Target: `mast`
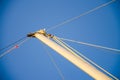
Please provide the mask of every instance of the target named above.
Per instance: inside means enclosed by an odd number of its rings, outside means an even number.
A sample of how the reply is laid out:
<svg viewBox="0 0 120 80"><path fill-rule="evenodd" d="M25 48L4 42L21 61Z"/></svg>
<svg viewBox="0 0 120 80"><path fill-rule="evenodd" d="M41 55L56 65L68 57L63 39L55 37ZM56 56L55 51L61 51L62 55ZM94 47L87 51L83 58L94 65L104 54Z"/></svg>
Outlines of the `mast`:
<svg viewBox="0 0 120 80"><path fill-rule="evenodd" d="M51 38L55 37L50 34L48 34L44 31L46 30L41 30L34 33L31 33L26 36L30 37L34 37L38 39L51 48L59 54L65 58L76 66L80 69L82 70L90 76L96 80L112 80L112 78L111 78L102 72L100 71L96 68L81 57L75 56L78 54L74 54L67 50L63 47L52 40L49 38Z"/></svg>

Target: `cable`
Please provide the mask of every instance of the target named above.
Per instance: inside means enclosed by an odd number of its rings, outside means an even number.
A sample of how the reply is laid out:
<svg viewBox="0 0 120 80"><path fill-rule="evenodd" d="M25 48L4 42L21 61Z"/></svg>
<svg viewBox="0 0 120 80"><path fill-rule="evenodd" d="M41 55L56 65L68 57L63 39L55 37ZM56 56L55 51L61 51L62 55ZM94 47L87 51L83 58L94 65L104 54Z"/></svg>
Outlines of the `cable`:
<svg viewBox="0 0 120 80"><path fill-rule="evenodd" d="M64 76L61 70L60 69L52 56L45 47L43 44L43 47L45 50L51 61L55 67L62 80L65 80Z"/></svg>
<svg viewBox="0 0 120 80"><path fill-rule="evenodd" d="M102 46L89 43L79 41L71 40L72 39L59 38L59 39L72 42L77 43L84 45L91 46L92 47L99 48L111 51L119 52L120 54L120 50L118 49L111 48Z"/></svg>
<svg viewBox="0 0 120 80"><path fill-rule="evenodd" d="M13 43L15 44L15 45L1 54L0 57L1 59L3 57L12 51L20 46L24 43L29 39L31 38L27 38L27 37L23 39L22 38L22 42L21 39L18 44ZM20 41L21 41L21 42L20 43ZM12 45L13 45L13 44L12 43Z"/></svg>
<svg viewBox="0 0 120 80"><path fill-rule="evenodd" d="M3 48L0 49L0 51L2 51L10 47L11 46L12 46L17 43L25 39L26 37L27 36L23 37L16 41L8 45Z"/></svg>
<svg viewBox="0 0 120 80"><path fill-rule="evenodd" d="M110 4L114 2L115 1L117 0L112 0L108 2L94 8L83 13L78 16L76 16L67 20L65 20L65 21L58 24L46 30L48 31L52 30L63 25L73 21L81 17L93 12L97 10Z"/></svg>
<svg viewBox="0 0 120 80"><path fill-rule="evenodd" d="M54 40L57 40L57 41L60 45L63 45L63 47L70 51L71 53L75 54L75 56L77 56L78 57L78 55L81 56L83 59L87 60L87 63L89 63L89 62L116 80L120 80L119 79L107 71L105 69L98 65L94 62L82 54L82 53L79 52L58 38L58 37L55 37L55 39ZM64 47L65 45L66 47ZM77 53L77 54L74 53ZM66 48L67 47L67 48ZM78 55L77 54L78 54Z"/></svg>

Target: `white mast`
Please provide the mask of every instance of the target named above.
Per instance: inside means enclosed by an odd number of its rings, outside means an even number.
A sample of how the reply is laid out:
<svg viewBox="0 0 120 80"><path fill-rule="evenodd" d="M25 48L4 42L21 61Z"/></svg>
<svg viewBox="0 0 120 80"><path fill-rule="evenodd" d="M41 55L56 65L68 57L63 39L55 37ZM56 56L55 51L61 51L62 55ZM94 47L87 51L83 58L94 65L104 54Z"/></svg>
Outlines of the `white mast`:
<svg viewBox="0 0 120 80"><path fill-rule="evenodd" d="M57 42L52 41L49 37L54 37L52 36L51 35L46 33L45 30L40 30L40 31L30 34L28 34L28 37L36 37L37 38L48 46L54 50L62 56L72 63L80 69L87 73L89 75L96 80L112 80L112 78L111 78L102 72L97 69L81 57L75 56L78 54L75 55L64 48L56 43Z"/></svg>

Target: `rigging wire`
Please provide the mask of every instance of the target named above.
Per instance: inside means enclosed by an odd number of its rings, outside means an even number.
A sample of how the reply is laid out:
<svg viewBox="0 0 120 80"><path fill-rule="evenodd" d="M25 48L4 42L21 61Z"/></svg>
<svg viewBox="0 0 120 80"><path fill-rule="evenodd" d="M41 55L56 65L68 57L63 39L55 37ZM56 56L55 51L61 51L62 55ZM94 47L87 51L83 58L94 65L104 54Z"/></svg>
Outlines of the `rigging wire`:
<svg viewBox="0 0 120 80"><path fill-rule="evenodd" d="M67 44L63 43L63 41L62 41L56 37L52 38L54 39L54 41L63 47L67 50L69 51L76 56L79 57L79 56L75 54L73 50L69 47L68 46Z"/></svg>
<svg viewBox="0 0 120 80"><path fill-rule="evenodd" d="M52 28L48 28L47 31L49 31L59 27L63 25L73 21L80 18L81 17L86 15L95 11L108 5L116 1L117 0L112 0L108 2L94 8L83 13L79 15L64 21L56 25L51 27Z"/></svg>
<svg viewBox="0 0 120 80"><path fill-rule="evenodd" d="M61 40L58 37L56 37L53 39L58 42L57 43L58 43L64 47L65 48L69 51L74 54L73 54L78 57L78 55L81 56L83 59L87 60L88 64L89 62L95 66L96 66L96 67L101 70L116 80L119 80L118 78L111 74L112 74L105 70L105 69L98 65L97 64L85 56L84 55L73 48ZM75 54L76 52L77 54ZM67 47L67 48L66 47ZM78 55L77 54L78 54Z"/></svg>
<svg viewBox="0 0 120 80"><path fill-rule="evenodd" d="M51 61L56 69L62 80L65 80L64 76L62 72L58 66L52 55L51 55L43 44L42 44L44 49L46 52Z"/></svg>
<svg viewBox="0 0 120 80"><path fill-rule="evenodd" d="M19 44L18 41L17 42L18 44L14 44L16 43L12 44L11 43L11 47L13 45L13 47L12 47L1 54L0 57L1 59L3 57L15 49L16 49L24 43L29 39L31 38L27 38L26 36L26 38L19 40ZM7 48L10 47L9 45Z"/></svg>
<svg viewBox="0 0 120 80"><path fill-rule="evenodd" d="M118 52L120 53L120 50L119 49L111 48L107 47L94 44L84 42L72 40L71 39L59 38L59 39L71 42L78 43L84 45L93 47L98 48L99 48L111 51Z"/></svg>
<svg viewBox="0 0 120 80"><path fill-rule="evenodd" d="M2 51L10 47L23 40L27 37L26 36L21 38L20 39L8 45L3 48L0 49L0 51Z"/></svg>

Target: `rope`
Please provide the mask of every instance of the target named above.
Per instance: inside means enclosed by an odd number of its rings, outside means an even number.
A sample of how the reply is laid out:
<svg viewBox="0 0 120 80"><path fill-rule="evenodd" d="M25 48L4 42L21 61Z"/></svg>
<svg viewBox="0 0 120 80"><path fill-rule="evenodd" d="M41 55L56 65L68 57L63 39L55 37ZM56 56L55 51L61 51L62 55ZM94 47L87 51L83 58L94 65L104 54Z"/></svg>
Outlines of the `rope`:
<svg viewBox="0 0 120 80"><path fill-rule="evenodd" d="M77 43L84 45L91 46L92 47L99 48L111 51L120 52L120 50L118 49L106 47L102 46L89 43L79 41L71 40L72 39L59 38L59 39L72 42Z"/></svg>
<svg viewBox="0 0 120 80"><path fill-rule="evenodd" d="M64 76L61 70L60 69L52 56L45 47L44 45L43 47L45 50L51 61L56 69L62 80L65 80Z"/></svg>
<svg viewBox="0 0 120 80"><path fill-rule="evenodd" d="M97 10L110 4L116 1L117 0L112 0L108 2L94 8L83 13L78 16L76 16L67 20L65 20L65 21L58 24L46 30L48 31L52 30L61 26L68 23L73 21L81 17L93 12Z"/></svg>
<svg viewBox="0 0 120 80"><path fill-rule="evenodd" d="M3 57L15 49L16 49L24 43L29 39L31 38L24 38L24 41L22 38L22 41L12 47L6 51L1 54L0 57L1 59ZM12 45L13 45L13 44L12 43Z"/></svg>
<svg viewBox="0 0 120 80"><path fill-rule="evenodd" d="M78 56L77 54L75 54L75 53L78 53L81 57L88 61L88 64L89 62L116 80L120 80L117 78L116 77L104 69L102 67L96 64L97 64L85 56L82 53L79 52L70 46L66 44L66 43L61 40L59 38L56 37L57 40L59 40L59 41L61 45L63 45L69 48L69 49L66 50L70 50L70 52L74 53L75 55ZM62 43L62 44L61 43ZM71 50L70 49L71 49Z"/></svg>
<svg viewBox="0 0 120 80"><path fill-rule="evenodd" d="M67 46L67 45L62 42L56 37L54 35L54 38L53 38L55 42L59 44L60 45L73 54L78 57L80 57L76 54L74 54L76 53Z"/></svg>
<svg viewBox="0 0 120 80"><path fill-rule="evenodd" d="M10 47L23 40L27 37L26 36L24 37L23 37L16 41L8 45L3 48L0 49L0 51L4 51L2 50L6 49Z"/></svg>

